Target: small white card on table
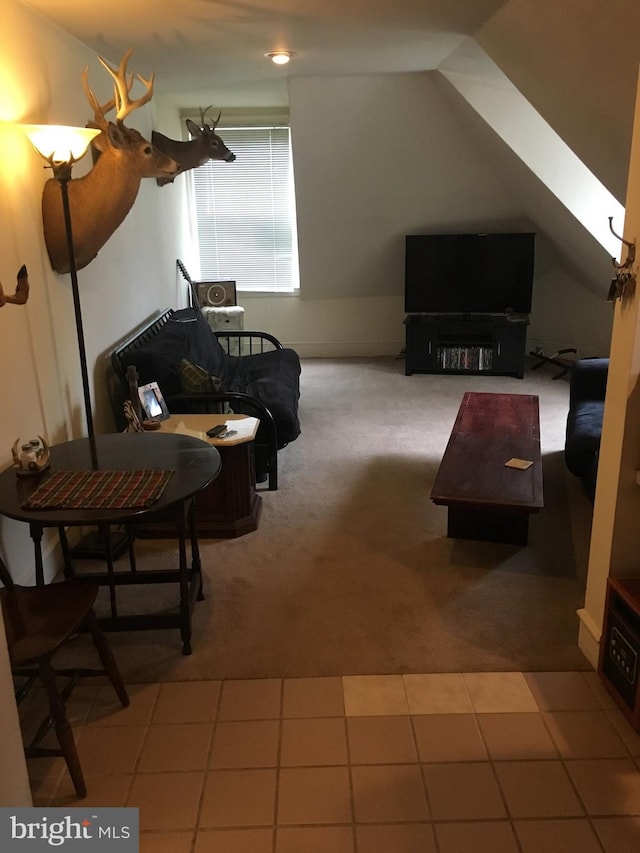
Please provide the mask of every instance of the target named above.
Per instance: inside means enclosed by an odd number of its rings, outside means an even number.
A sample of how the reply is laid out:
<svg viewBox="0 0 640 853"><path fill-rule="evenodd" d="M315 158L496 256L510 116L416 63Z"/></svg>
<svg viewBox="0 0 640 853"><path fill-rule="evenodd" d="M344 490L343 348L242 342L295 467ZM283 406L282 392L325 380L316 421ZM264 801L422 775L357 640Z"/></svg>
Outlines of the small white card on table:
<svg viewBox="0 0 640 853"><path fill-rule="evenodd" d="M507 467L515 468L521 470L525 470L529 468L534 462L530 460L526 460L518 458L510 458L505 464L506 468Z"/></svg>

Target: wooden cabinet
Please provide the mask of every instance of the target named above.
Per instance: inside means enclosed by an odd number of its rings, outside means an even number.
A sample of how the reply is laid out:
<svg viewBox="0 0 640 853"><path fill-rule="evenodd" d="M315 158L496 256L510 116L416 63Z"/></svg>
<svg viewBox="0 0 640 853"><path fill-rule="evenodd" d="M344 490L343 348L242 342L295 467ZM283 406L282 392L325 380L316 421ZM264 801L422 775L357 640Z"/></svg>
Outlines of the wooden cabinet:
<svg viewBox="0 0 640 853"><path fill-rule="evenodd" d="M406 329L405 372L407 376L417 372L428 373L462 373L511 375L521 379L524 373L527 319L515 321L509 320L506 315L446 315L410 314L404 320Z"/></svg>
<svg viewBox="0 0 640 853"><path fill-rule="evenodd" d="M256 479L254 449L254 440L258 425L257 419L242 415L176 414L161 423L161 431L190 435L206 440L217 448L221 457L222 467L219 475L212 483L196 495L194 511L198 538L235 538L256 530L260 516L262 499L255 489ZM167 524L154 523L141 525L136 529L136 537L141 538L160 538L172 536L172 526ZM205 433L208 428L232 420L239 433L230 439L208 439Z"/></svg>
<svg viewBox="0 0 640 853"><path fill-rule="evenodd" d="M606 688L635 729L640 732L640 578L615 579L610 577L608 580L604 622L599 657L598 672Z"/></svg>
<svg viewBox="0 0 640 853"><path fill-rule="evenodd" d="M234 538L256 530L261 508L261 498L255 490L254 442L250 442L227 447L218 446L222 461L222 469L218 478L209 486L197 494L195 500L195 521L199 538Z"/></svg>

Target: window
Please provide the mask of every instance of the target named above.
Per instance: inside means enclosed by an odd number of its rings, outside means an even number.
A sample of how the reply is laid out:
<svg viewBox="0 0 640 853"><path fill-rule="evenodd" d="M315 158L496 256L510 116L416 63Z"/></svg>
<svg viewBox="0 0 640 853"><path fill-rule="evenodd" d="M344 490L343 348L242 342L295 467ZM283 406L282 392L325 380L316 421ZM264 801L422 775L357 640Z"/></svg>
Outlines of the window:
<svg viewBox="0 0 640 853"><path fill-rule="evenodd" d="M218 127L218 131L225 144L237 157L232 164L211 161L191 171L196 222L195 231L202 280L235 280L239 291L292 293L299 287L293 174L289 126L258 126Z"/></svg>

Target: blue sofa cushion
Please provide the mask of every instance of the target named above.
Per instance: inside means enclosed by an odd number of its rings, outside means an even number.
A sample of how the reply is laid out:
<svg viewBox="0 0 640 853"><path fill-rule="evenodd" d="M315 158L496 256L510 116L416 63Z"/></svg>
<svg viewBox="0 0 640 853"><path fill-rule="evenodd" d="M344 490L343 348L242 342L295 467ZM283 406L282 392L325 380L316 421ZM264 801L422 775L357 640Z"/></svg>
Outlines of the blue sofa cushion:
<svg viewBox="0 0 640 853"><path fill-rule="evenodd" d="M283 446L297 438L300 433L300 427L298 415L300 363L297 353L291 349L284 348L242 357L228 356L227 388L231 391L241 391L260 401L270 409L276 424L279 446ZM234 401L233 408L238 407Z"/></svg>
<svg viewBox="0 0 640 853"><path fill-rule="evenodd" d="M580 477L589 475L600 448L601 435L604 409L604 401L592 400L586 400L578 403L570 410L567 421L567 434L565 446L565 462L571 473Z"/></svg>
<svg viewBox="0 0 640 853"><path fill-rule="evenodd" d="M569 412L567 417L565 447L565 462L570 472L576 476L581 478L590 496L594 496L604 411L609 362L608 357L577 360L572 368L570 382Z"/></svg>

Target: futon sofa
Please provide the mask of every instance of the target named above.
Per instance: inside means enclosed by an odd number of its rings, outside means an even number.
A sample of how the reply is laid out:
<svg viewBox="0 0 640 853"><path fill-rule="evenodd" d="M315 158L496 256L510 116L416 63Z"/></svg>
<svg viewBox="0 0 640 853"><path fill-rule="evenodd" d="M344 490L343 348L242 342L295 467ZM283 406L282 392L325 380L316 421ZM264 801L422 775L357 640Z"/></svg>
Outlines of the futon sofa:
<svg viewBox="0 0 640 853"><path fill-rule="evenodd" d="M116 425L120 429L127 427L122 404L129 398L127 367L136 367L139 385L157 382L170 413L235 412L257 417L260 421L256 442L256 480L268 479L270 489L277 489L277 451L298 437L301 430L298 416L300 361L294 350L283 347L275 337L264 332L232 331L214 333L198 308L186 308L179 310L168 309L138 330L111 353L110 394ZM242 355L229 355L232 346Z"/></svg>
<svg viewBox="0 0 640 853"><path fill-rule="evenodd" d="M594 498L609 364L609 358L578 359L571 368L569 410L566 428L565 451L565 462L570 472L581 479L589 496Z"/></svg>

